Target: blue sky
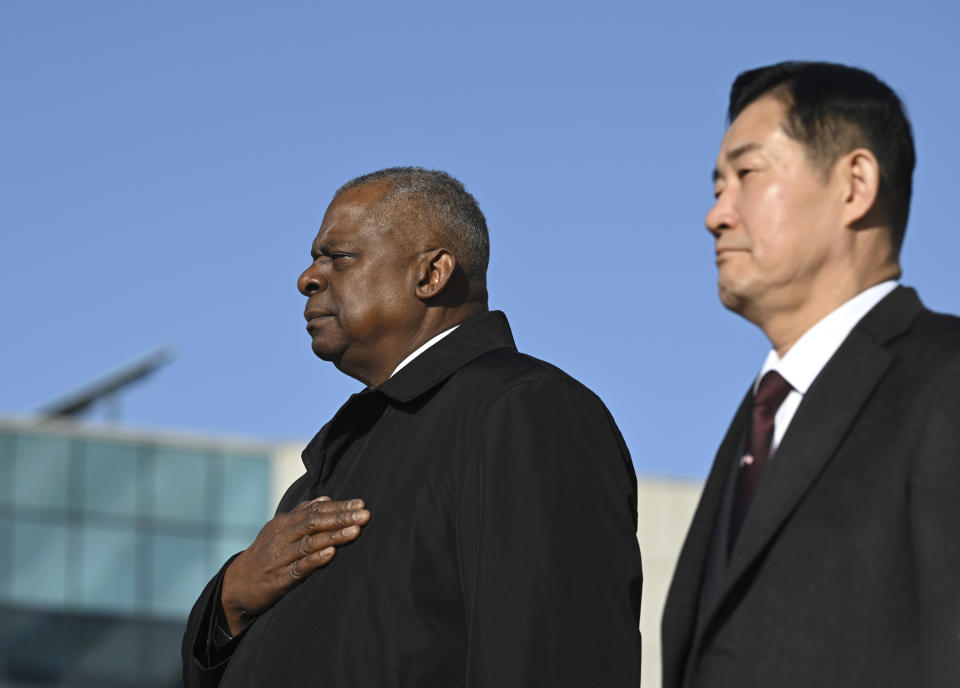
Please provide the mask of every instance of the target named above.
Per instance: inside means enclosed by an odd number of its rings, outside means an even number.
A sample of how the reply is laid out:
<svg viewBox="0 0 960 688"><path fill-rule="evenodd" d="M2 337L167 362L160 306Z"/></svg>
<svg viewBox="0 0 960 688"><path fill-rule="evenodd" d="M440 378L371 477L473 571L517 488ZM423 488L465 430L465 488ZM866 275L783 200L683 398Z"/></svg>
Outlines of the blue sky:
<svg viewBox="0 0 960 688"><path fill-rule="evenodd" d="M959 11L953 3L814 2L560 3L82 2L4 1L0 3L0 299L1 313L0 414L22 415L136 354L164 344L176 348L177 359L123 397L126 424L289 440L307 440L360 385L311 355L295 281L308 260L309 246L333 190L353 176L390 165L413 164L445 169L462 179L485 210L492 234L491 307L506 310L521 349L559 365L599 393L614 413L641 473L704 477L730 417L768 349L762 333L718 305L711 240L702 223L713 194L709 177L725 124L723 115L730 81L744 69L784 59L826 59L868 67L905 98L919 148L914 203L903 256L904 278L933 309L960 312L954 162L960 158L960 97L953 72L960 62Z"/></svg>

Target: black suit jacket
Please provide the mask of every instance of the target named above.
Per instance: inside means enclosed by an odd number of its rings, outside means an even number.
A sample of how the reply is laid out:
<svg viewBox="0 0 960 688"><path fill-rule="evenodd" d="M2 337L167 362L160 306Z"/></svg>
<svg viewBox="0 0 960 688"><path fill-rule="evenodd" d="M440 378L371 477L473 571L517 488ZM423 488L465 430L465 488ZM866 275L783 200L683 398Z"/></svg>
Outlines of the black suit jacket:
<svg viewBox="0 0 960 688"><path fill-rule="evenodd" d="M221 577L212 580L192 612L184 640L184 677L187 686L313 686L352 688L422 686L638 686L640 665L639 610L641 576L636 531L636 481L629 455L612 418L596 395L557 368L517 352L504 314L492 311L469 319L379 387L354 395L303 451L307 473L292 485L281 502L280 512L319 495L364 498L373 516L357 541L339 549L330 565L313 573L252 624L227 654L216 650L212 634Z"/></svg>
<svg viewBox="0 0 960 688"><path fill-rule="evenodd" d="M960 686L960 319L926 311L912 289L896 288L861 320L811 385L778 448L729 558L724 547L733 471L741 455L752 395L745 397L718 452L680 556L663 614L662 631L664 688L711 686L838 686Z"/></svg>

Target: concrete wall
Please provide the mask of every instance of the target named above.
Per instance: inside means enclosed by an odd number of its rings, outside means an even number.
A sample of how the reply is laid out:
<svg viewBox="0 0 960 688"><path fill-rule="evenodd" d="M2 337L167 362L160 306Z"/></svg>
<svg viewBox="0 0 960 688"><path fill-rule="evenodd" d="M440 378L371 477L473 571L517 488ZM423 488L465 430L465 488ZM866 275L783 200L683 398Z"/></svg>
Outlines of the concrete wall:
<svg viewBox="0 0 960 688"><path fill-rule="evenodd" d="M305 468L300 455L306 443L286 443L276 445L273 454L273 461L271 475L271 492L274 508L278 505L287 488L297 479L304 474Z"/></svg>
<svg viewBox="0 0 960 688"><path fill-rule="evenodd" d="M643 563L644 580L640 624L643 646L642 687L655 688L661 686L661 664L660 623L664 604L674 568L702 489L702 483L698 481L661 478L638 477L638 535Z"/></svg>

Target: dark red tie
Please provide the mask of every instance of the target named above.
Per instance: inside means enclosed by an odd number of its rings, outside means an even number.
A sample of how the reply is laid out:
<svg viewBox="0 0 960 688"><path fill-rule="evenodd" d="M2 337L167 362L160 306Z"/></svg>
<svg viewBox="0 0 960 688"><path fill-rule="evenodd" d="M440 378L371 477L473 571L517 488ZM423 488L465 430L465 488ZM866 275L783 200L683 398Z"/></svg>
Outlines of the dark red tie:
<svg viewBox="0 0 960 688"><path fill-rule="evenodd" d="M778 373L772 369L766 373L761 380L754 400L751 420L748 431L747 453L743 458L737 473L737 483L731 518L729 549L733 547L758 486L769 461L775 413L793 387Z"/></svg>

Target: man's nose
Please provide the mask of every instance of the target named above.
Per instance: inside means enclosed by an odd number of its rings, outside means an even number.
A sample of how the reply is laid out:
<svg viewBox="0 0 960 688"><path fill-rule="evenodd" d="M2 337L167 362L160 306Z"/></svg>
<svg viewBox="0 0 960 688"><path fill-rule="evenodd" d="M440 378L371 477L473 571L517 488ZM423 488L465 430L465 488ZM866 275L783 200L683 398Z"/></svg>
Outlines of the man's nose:
<svg viewBox="0 0 960 688"><path fill-rule="evenodd" d="M722 193L716 197L713 207L708 211L705 220L705 225L709 232L716 237L724 230L734 226L736 222L736 214L732 206L730 194Z"/></svg>
<svg viewBox="0 0 960 688"><path fill-rule="evenodd" d="M315 292L325 290L328 285L328 280L315 261L300 275L297 282L298 290L305 296L309 296Z"/></svg>

